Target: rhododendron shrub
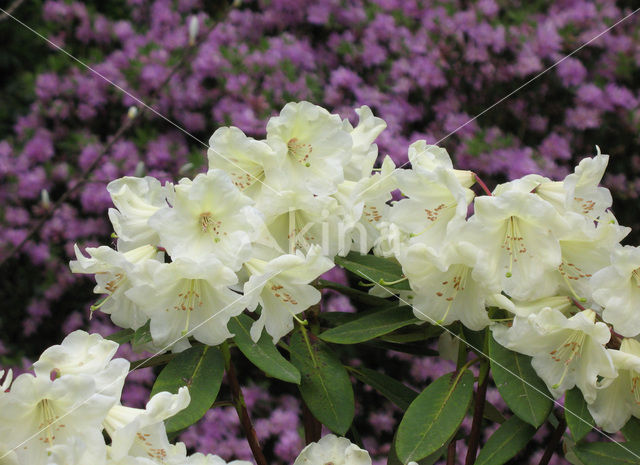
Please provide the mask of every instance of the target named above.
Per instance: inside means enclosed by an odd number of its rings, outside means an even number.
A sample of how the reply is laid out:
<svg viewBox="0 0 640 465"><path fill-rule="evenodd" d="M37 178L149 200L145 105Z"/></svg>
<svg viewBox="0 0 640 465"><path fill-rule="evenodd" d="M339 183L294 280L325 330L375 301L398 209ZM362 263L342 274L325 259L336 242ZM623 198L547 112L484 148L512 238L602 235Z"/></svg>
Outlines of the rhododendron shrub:
<svg viewBox="0 0 640 465"><path fill-rule="evenodd" d="M0 63L4 76L0 127L7 128L0 139L0 261L42 220L44 225L0 268L2 305L0 355L1 367L30 366L42 349L80 326L108 336L115 325L151 331L151 316L156 341L175 339L191 329L210 344L236 334L237 316L251 334L285 343L296 318L315 323L302 308L322 294L318 323L323 329L338 324L326 310L365 311L377 301L358 293L341 295L334 289L368 279L336 267L315 283L306 280L325 266L324 257L371 250L402 265L402 271L383 276L386 283L408 276L412 283L387 287L438 323L478 330L494 319L485 310L506 305L500 291L508 293L516 316L535 314L538 300L518 299L532 284L508 279L495 268L511 262L507 253L497 265L485 249L466 239L449 246L444 259L431 249L440 247L440 234L423 234L422 208L446 234L458 234L455 225L466 219L474 176L455 172L461 184L453 186L448 169L435 170L422 152L449 149L458 168L503 181L536 172L558 182L598 143L611 155L603 182L616 198L616 212L621 222L636 228L637 164L637 16L630 17L477 119L473 117L631 12L629 1L526 2L508 7L493 1L451 2L375 1L323 2L278 0L235 2L225 19L216 24L219 4L193 1L66 2L23 2L16 15L109 79L136 95L200 140L183 133L148 112L143 115L139 103L42 43L30 69L28 51L39 38L7 19L0 23L9 61ZM167 264L178 251L157 249L160 233L146 222L177 191L167 184L208 170L203 145L218 125L235 125L216 132L207 158L250 198L264 190L260 204L248 204L269 220L270 248L274 240L286 255L254 255L231 274L222 266L218 275L197 273L185 255L172 266L144 265L158 280L137 283L127 299L120 298L133 284L116 280L150 257ZM558 211L571 230L559 240L563 260L556 273L557 246L546 232L539 238L549 249L523 262L542 295L555 285L554 273L561 275L565 294L540 301L571 318L569 294L585 308L598 304L618 335L627 336L636 330L625 315L633 309L633 253L611 260L611 244L620 242L620 229L598 227L595 241L580 219ZM245 357L234 357L259 439L274 463L292 463L305 444L298 433L305 408L295 396L297 384L267 383ZM367 376L368 358L378 359L387 373L418 390L453 368L449 360L426 356L436 343L409 342L415 335L360 342L358 353L340 354L352 375ZM353 426L375 463L384 463L403 411L361 382L353 384L357 414ZM229 458L252 456L233 406L219 405L179 437L188 447ZM264 121L290 100L308 99L331 109L333 130L309 135L282 124L289 110L265 127ZM195 279L204 287L207 301L228 307L229 313L167 316L176 324L162 335L163 316L153 305L183 305L171 300L175 290ZM122 404L144 408L159 368L139 368L128 375ZM568 178L564 184L584 208L607 199L581 198L604 163L600 158L591 175ZM518 227L542 232L546 213L556 232L565 227L547 207L543 213L517 212ZM472 203L485 234L501 234L489 205ZM255 237L248 246L242 231L213 249L255 253ZM271 287L294 287L296 306L282 313ZM442 272L467 279L460 296L448 301L454 291L437 281ZM89 277L94 274L103 294L115 285L115 297L90 301ZM456 339L445 331L439 337L441 353L456 360ZM100 157L121 121L134 118L136 124ZM366 114L382 117L389 127L377 137L378 152L357 133L378 132L381 121ZM267 172L277 190L299 181L312 190L289 189L275 194L260 183ZM621 398L628 370L617 366L620 376L605 389ZM554 206L557 184L541 184L535 192ZM258 323L248 322L230 297L239 291L248 297L242 304ZM377 182L368 160L376 158L385 189L367 188ZM556 422L550 421L538 430L534 439L545 444ZM351 146L336 123L346 117L353 127ZM385 174L410 158L414 169L394 177ZM504 408L497 388L490 382L486 396L500 409ZM314 163L274 162L288 151ZM390 192L400 185L404 196L388 213ZM226 325L200 331L195 327L209 317ZM608 420L596 412L606 395L595 400L591 413L604 428ZM136 349L159 350L141 336L132 340ZM118 356L137 360L131 344L122 343ZM72 274L67 262L73 257L88 274ZM324 253L303 252L321 236ZM485 441L500 423L493 422L481 430ZM342 163L343 180L330 196L331 182L340 182L337 159ZM81 187L53 209L55 202L80 182ZM505 273L524 275L517 259ZM470 434L473 421L467 414L460 431ZM142 195L146 212L130 214ZM295 242L287 238L292 222L298 224ZM508 194L496 204L515 203L516 194ZM389 292L376 286L370 292L383 299ZM624 339L617 356L634 348ZM322 157L317 157L317 142L324 137ZM215 231L215 224L205 215L203 225ZM411 354L396 351L400 339ZM98 168L83 176L98 156ZM593 283L579 276L597 273ZM585 306L579 299L591 297L595 303ZM170 248L170 233L164 232L163 241ZM575 380L569 371L560 384ZM87 247L102 249L87 257ZM398 244L410 244L398 255ZM178 283L172 271L184 274Z"/></svg>
<svg viewBox="0 0 640 465"><path fill-rule="evenodd" d="M98 301L92 311L106 313L122 329L107 338L77 330L41 354L32 374L6 375L0 394L0 457L8 463L225 464L218 455L188 454L184 443L168 439L222 406L233 405L256 465L268 463L237 377L240 353L272 382L293 385L305 410L302 421L305 443L294 464L373 464L354 424L358 415L353 385L356 379L394 403L402 413L387 454L387 464L456 462L457 442L466 444L465 463L505 463L522 451L545 423L556 429L540 462L547 463L554 453L587 465L609 461L638 461L640 353L636 290L640 268L636 247L619 244L631 229L616 222L610 192L600 185L609 157L598 148L560 182L533 173L498 185L491 192L475 172L455 169L446 149L418 140L407 149L411 167L398 167L386 156L378 169L376 141L387 125L367 107L360 107L356 126L317 105L304 101L289 103L267 123L267 139L255 141L236 128L219 128L210 139L208 172L164 184L151 177L123 177L108 184L115 207L109 211L116 245L77 248L71 271L95 276ZM393 350L453 358L456 367L415 390L388 375L389 365L366 357L356 365L353 361L367 344L391 344ZM120 397L131 362L113 356L120 343L153 353L134 362L136 367L160 366L145 410L122 405ZM355 312L320 313L321 288L328 288L365 303ZM358 284L346 285L319 279L337 265L359 279ZM495 386L509 412L506 419L487 398L488 385ZM218 400L224 374L232 399ZM497 427L485 441L481 431L492 422ZM467 417L471 422L470 432L461 426ZM437 339L438 352L428 348Z"/></svg>

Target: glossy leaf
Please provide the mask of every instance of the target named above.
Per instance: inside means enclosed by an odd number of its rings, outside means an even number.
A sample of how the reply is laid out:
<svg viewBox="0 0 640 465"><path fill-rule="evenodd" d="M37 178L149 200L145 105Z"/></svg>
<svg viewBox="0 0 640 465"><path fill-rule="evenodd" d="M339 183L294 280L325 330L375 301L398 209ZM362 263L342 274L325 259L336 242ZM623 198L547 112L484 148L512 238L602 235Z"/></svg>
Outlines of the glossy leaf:
<svg viewBox="0 0 640 465"><path fill-rule="evenodd" d="M435 452L415 462L419 465L432 465L438 461L447 451L448 444L446 444ZM392 442L391 447L388 454L387 465L405 465L400 460L397 455L396 451L396 447L397 431L393 438Z"/></svg>
<svg viewBox="0 0 640 465"><path fill-rule="evenodd" d="M516 455L519 451L523 449L532 438L536 431L531 425L521 420L517 416L513 416L495 431L482 448L475 462L476 465L502 465Z"/></svg>
<svg viewBox="0 0 640 465"><path fill-rule="evenodd" d="M444 445L455 434L464 418L470 403L473 391L474 377L467 369L458 379L452 374L448 374L431 383L410 405L400 423L397 434L396 451L399 459L404 463L411 461L417 461L434 453Z"/></svg>
<svg viewBox="0 0 640 465"><path fill-rule="evenodd" d="M151 395L164 391L176 393L180 387L187 386L191 399L188 407L165 421L166 428L168 432L180 430L187 427L200 420L215 401L221 384L224 370L224 359L218 348L201 345L197 345L180 353L168 363L157 378L152 390Z"/></svg>
<svg viewBox="0 0 640 465"><path fill-rule="evenodd" d="M595 423L588 409L581 392L576 386L574 388L566 392L564 405L565 409L565 418L568 426L575 441L579 441L587 435L592 430Z"/></svg>
<svg viewBox="0 0 640 465"><path fill-rule="evenodd" d="M403 278L402 270L400 265L392 260L372 255L363 255L356 252L351 252L345 257L335 256L335 263L352 272L364 279L372 282L379 283L391 289L404 290L411 290L407 279L394 284L389 284Z"/></svg>
<svg viewBox="0 0 640 465"><path fill-rule="evenodd" d="M114 333L110 334L109 336L105 337L105 339L113 341L121 345L131 341L134 334L134 330L127 328L128 329L123 329Z"/></svg>
<svg viewBox="0 0 640 465"><path fill-rule="evenodd" d="M131 341L132 347L135 353L141 350L141 346L152 342L152 338L150 330L150 319L142 326L136 330L132 336Z"/></svg>
<svg viewBox="0 0 640 465"><path fill-rule="evenodd" d="M576 456L582 461L584 465L636 465L640 464L640 455L629 448L627 443L603 442L596 442L594 443L587 443L578 445L572 449Z"/></svg>
<svg viewBox="0 0 640 465"><path fill-rule="evenodd" d="M499 424L503 424L506 420L503 414L491 403L486 401L484 410L483 415L484 418Z"/></svg>
<svg viewBox="0 0 640 465"><path fill-rule="evenodd" d="M318 289L331 289L349 297L351 301L361 303L370 306L388 306L390 302L388 299L369 294L365 292L343 285L329 281L320 279L318 282Z"/></svg>
<svg viewBox="0 0 640 465"><path fill-rule="evenodd" d="M504 400L512 411L521 419L537 428L545 421L551 410L553 403L545 384L537 375L531 364L531 358L505 348L498 343L491 337L489 341L491 364L491 369L495 383Z"/></svg>
<svg viewBox="0 0 640 465"><path fill-rule="evenodd" d="M391 307L388 307L374 313L365 315L350 322L328 330L322 333L319 337L324 340L329 342L341 344L352 344L367 341L389 333L397 329L413 324L421 323L414 315L410 306L399 306L396 304Z"/></svg>
<svg viewBox="0 0 640 465"><path fill-rule="evenodd" d="M310 341L310 348L306 344L302 334L298 332L292 336L290 343L291 362L302 373L299 389L303 398L309 409L316 418L334 432L343 436L350 427L354 414L354 398L352 386L347 372L340 361L327 345L311 334L309 335Z"/></svg>
<svg viewBox="0 0 640 465"><path fill-rule="evenodd" d="M640 420L637 418L632 416L629 420L621 430L626 440L632 442L636 443L640 445Z"/></svg>
<svg viewBox="0 0 640 465"><path fill-rule="evenodd" d="M406 386L402 383L378 371L362 367L348 369L362 382L372 387L382 395L392 402L402 410L406 410L414 399L418 396L418 392Z"/></svg>
<svg viewBox="0 0 640 465"><path fill-rule="evenodd" d="M254 343L250 335L250 331L253 321L248 315L241 315L231 318L228 325L229 330L235 335L234 340L241 352L256 366L270 376L288 382L298 384L300 383L300 373L290 362L283 357L274 345L270 336L265 332L263 332L258 342Z"/></svg>

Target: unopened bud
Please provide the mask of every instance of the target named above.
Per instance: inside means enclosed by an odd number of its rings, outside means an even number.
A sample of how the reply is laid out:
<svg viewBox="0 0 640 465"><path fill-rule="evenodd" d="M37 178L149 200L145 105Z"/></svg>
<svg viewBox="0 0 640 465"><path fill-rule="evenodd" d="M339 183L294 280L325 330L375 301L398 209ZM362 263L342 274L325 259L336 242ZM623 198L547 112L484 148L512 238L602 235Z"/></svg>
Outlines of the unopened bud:
<svg viewBox="0 0 640 465"><path fill-rule="evenodd" d="M194 15L190 17L188 27L189 41L189 45L192 46L195 44L196 38L198 34L199 28L199 22L197 16Z"/></svg>
<svg viewBox="0 0 640 465"><path fill-rule="evenodd" d="M43 207L45 208L49 208L51 204L50 197L47 189L42 189L41 192L41 202Z"/></svg>
<svg viewBox="0 0 640 465"><path fill-rule="evenodd" d="M180 175L185 174L191 171L194 165L190 162L188 162L186 163L180 167L179 172Z"/></svg>
<svg viewBox="0 0 640 465"><path fill-rule="evenodd" d="M143 177L145 173L146 169L145 165L143 161L139 161L137 165L136 166L134 174L135 177Z"/></svg>
<svg viewBox="0 0 640 465"><path fill-rule="evenodd" d="M128 109L127 116L130 119L135 119L138 114L138 109L136 106L132 106Z"/></svg>

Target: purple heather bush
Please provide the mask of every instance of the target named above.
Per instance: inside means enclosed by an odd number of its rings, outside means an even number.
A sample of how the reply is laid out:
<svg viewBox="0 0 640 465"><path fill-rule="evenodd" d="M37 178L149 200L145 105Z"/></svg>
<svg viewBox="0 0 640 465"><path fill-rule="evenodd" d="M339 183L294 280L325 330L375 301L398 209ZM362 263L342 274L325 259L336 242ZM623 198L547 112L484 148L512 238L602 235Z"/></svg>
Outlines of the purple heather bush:
<svg viewBox="0 0 640 465"><path fill-rule="evenodd" d="M41 24L49 39L92 67L101 77L51 48L40 72L32 73L32 100L25 114L15 115L13 130L0 140L0 259L24 239L30 228L45 214L51 214L37 234L0 268L2 297L0 366L27 366L29 358L77 327L88 327L105 335L116 330L103 316L90 319L91 282L67 269L74 245L95 246L109 241L107 182L121 176L148 174L165 181L205 169L205 141L219 126L234 125L256 138L264 137L266 120L289 101L309 100L355 121L353 108L366 104L389 124L378 140L381 155L388 153L398 165L407 162L406 146L420 137L448 148L459 167L476 171L490 183L537 172L558 180L583 156L595 153L595 143L612 156L606 184L615 193L620 222L637 228L640 222L631 209L640 192L640 111L640 17L631 17L562 62L564 57L630 13L631 2L608 0L511 1L329 0L274 0L236 1L224 15L210 5L222 3L199 0L127 0L124 18L110 18L80 1L47 0L43 3ZM259 436L271 452L274 463L289 463L302 447L299 403L290 394L249 371L242 379ZM211 412L181 439L199 451L240 458L251 455L232 408L222 407ZM367 448L383 464L400 412L369 390L358 397L372 402L359 404L356 425ZM398 362L395 375L417 389L451 368L448 362L375 351L366 366L391 359ZM147 111L128 132L111 147L90 175L84 174L125 119L130 108L141 104L114 85L147 102L174 125ZM153 376L150 368L133 374L123 399L132 405L142 406ZM356 311L347 298L328 292L323 305L324 311ZM198 44L189 45L188 24L193 15L199 20ZM85 183L55 211L50 211L57 198L81 181ZM485 113L481 113L540 73L545 73ZM161 85L183 56L185 60L165 86ZM347 277L337 269L328 279L344 281ZM490 390L489 398L499 406L499 396ZM142 358L124 347L121 355Z"/></svg>

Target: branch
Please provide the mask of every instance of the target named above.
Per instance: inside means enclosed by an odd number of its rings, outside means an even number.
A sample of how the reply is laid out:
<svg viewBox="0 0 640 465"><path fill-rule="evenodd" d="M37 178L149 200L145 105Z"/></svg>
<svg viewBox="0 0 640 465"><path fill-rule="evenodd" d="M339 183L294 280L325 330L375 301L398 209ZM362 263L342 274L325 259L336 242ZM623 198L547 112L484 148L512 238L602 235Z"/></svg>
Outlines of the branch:
<svg viewBox="0 0 640 465"><path fill-rule="evenodd" d="M456 440L454 437L450 442L448 446L447 455L447 460L446 465L455 465L456 463Z"/></svg>
<svg viewBox="0 0 640 465"><path fill-rule="evenodd" d="M548 465L552 456L556 449L565 431L567 424L564 415L559 419L558 427L554 431L550 439L543 455L538 465Z"/></svg>
<svg viewBox="0 0 640 465"><path fill-rule="evenodd" d="M5 9L5 13L1 16L0 17L0 22L4 21L25 1L23 0L15 0L14 2Z"/></svg>
<svg viewBox="0 0 640 465"><path fill-rule="evenodd" d="M469 440L467 453L465 461L465 465L471 465L475 463L476 456L479 444L481 433L481 426L483 418L486 399L486 394L489 377L487 372L485 374L484 379L479 383L476 391L473 420ZM487 360L482 360L485 365Z"/></svg>
<svg viewBox="0 0 640 465"><path fill-rule="evenodd" d="M305 444L307 445L313 442L317 442L320 440L321 436L322 425L313 415L304 401L302 400L303 423L305 435Z"/></svg>
<svg viewBox="0 0 640 465"><path fill-rule="evenodd" d="M242 391L237 378L235 368L231 360L229 346L225 343L221 346L225 361L225 369L227 373L227 378L230 386L233 402L237 411L243 431L246 437L257 465L269 465L261 448L257 435L250 418Z"/></svg>

